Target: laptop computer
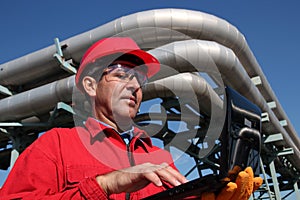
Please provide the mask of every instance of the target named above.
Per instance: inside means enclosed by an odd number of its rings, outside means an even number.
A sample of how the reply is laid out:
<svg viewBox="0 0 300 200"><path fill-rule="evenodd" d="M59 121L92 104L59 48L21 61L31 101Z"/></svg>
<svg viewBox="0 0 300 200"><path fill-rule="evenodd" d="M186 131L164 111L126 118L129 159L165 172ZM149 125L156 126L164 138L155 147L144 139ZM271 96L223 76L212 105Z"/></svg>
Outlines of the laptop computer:
<svg viewBox="0 0 300 200"><path fill-rule="evenodd" d="M196 179L145 198L142 200L158 200L162 199L166 200L170 199L174 200L189 197L201 197L203 192L218 192L229 182L222 179L227 177L229 169L230 171L235 165L240 166L241 169L245 169L247 166L251 166L254 172L255 176L258 176L260 168L259 164L259 160L261 141L261 137L260 133L261 129L261 111L258 106L257 106L241 95L230 87L226 87L226 119L220 138L221 145L220 158L220 167L219 174L210 174Z"/></svg>

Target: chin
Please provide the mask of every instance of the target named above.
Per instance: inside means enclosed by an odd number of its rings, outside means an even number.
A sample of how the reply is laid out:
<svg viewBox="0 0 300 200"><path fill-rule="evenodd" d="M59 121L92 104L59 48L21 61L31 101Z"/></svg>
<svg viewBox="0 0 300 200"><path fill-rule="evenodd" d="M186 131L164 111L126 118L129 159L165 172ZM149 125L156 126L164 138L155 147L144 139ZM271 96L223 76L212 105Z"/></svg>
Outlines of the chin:
<svg viewBox="0 0 300 200"><path fill-rule="evenodd" d="M131 122L132 120L136 115L135 111L134 113L130 113L126 112L128 113L116 113L115 112L114 117L117 121L124 122Z"/></svg>

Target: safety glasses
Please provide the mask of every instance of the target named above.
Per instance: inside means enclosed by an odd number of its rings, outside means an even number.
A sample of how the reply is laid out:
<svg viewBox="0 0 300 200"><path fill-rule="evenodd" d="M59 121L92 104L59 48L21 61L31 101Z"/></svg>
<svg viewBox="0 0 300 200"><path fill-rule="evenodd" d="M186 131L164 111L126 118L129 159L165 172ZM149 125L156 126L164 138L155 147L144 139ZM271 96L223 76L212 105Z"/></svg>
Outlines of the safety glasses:
<svg viewBox="0 0 300 200"><path fill-rule="evenodd" d="M130 81L135 77L140 85L141 86L145 85L147 83L148 79L145 73L142 72L144 71L138 70L139 69L129 67L123 64L115 64L108 66L104 71L102 76L107 75L104 77L108 80L106 81L117 81L126 82L126 83Z"/></svg>

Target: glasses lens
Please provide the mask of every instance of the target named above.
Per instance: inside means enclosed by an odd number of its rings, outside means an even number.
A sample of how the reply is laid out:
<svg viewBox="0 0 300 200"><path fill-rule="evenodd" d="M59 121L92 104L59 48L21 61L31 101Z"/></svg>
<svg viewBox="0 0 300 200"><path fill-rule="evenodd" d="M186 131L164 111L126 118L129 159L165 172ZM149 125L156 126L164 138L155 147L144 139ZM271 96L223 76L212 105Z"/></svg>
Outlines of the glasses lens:
<svg viewBox="0 0 300 200"><path fill-rule="evenodd" d="M113 64L115 65L111 65L108 67L106 72L108 80L115 81L129 82L130 81L134 78L136 78L138 82L141 86L147 83L147 76L141 71L134 68L131 68L124 65L118 64Z"/></svg>

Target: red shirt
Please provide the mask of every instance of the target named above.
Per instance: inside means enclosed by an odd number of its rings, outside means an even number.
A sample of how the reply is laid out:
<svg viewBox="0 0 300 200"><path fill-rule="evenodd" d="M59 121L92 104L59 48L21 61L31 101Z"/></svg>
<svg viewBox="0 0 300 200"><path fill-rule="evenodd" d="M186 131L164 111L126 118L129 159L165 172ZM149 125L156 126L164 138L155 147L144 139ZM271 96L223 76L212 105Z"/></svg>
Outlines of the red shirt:
<svg viewBox="0 0 300 200"><path fill-rule="evenodd" d="M152 145L151 140L145 132L137 128L133 130L134 135L128 146L116 131L107 127L93 119L89 118L86 122L84 127L76 127L71 129L65 128L55 128L47 132L43 135L31 145L20 155L15 164L0 192L0 200L13 199L80 199L125 199L125 193L113 194L108 197L102 189L97 183L95 177L113 171L148 162L159 164L166 162L176 169L174 165L170 154L166 151ZM151 183L144 188L136 192L130 193L130 199L140 199L155 193L165 190L165 187L158 187Z"/></svg>

